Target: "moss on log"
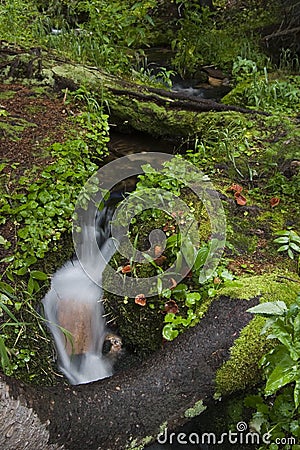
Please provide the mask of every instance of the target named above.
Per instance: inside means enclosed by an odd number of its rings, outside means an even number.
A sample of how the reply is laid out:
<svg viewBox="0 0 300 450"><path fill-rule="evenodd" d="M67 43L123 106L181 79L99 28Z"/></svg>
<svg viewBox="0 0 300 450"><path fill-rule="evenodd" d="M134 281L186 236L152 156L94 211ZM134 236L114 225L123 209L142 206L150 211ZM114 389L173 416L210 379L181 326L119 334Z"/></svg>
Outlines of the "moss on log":
<svg viewBox="0 0 300 450"><path fill-rule="evenodd" d="M181 93L151 87L123 79L104 72L98 68L85 66L68 61L55 59L48 53L36 48L28 50L6 46L0 48L0 77L2 81L12 82L21 79L33 84L48 85L60 90L65 89L75 90L81 86L85 87L98 102L108 108L112 120L117 125L148 133L154 136L162 136L176 138L185 137L196 133L201 130L203 120L208 112L232 112L252 114L257 112L237 106L221 104L211 100L187 96Z"/></svg>

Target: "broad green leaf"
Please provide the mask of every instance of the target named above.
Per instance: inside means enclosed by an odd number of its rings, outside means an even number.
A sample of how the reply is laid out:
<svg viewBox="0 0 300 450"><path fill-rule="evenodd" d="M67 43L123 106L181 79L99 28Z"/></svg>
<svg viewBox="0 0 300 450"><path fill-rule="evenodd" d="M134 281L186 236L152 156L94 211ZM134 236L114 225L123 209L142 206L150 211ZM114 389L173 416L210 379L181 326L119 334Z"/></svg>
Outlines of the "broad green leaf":
<svg viewBox="0 0 300 450"><path fill-rule="evenodd" d="M45 273L41 271L34 270L30 272L30 276L34 279L41 280L46 280L48 279L48 275Z"/></svg>
<svg viewBox="0 0 300 450"><path fill-rule="evenodd" d="M198 250L197 255L194 264L194 268L196 271L200 269L204 264L207 258L209 252L209 248L207 247L202 247Z"/></svg>
<svg viewBox="0 0 300 450"><path fill-rule="evenodd" d="M289 241L289 237L287 236L284 236L274 239L273 243L274 241L274 243L285 244L286 242L286 245Z"/></svg>
<svg viewBox="0 0 300 450"><path fill-rule="evenodd" d="M188 240L184 242L181 248L183 255L189 267L192 267L194 264L196 256L196 252L194 247L192 243Z"/></svg>
<svg viewBox="0 0 300 450"><path fill-rule="evenodd" d="M22 267L15 272L15 273L20 276L24 275L28 272L28 268L26 267Z"/></svg>
<svg viewBox="0 0 300 450"><path fill-rule="evenodd" d="M186 306L190 307L194 305L197 301L199 301L201 297L200 293L196 292L190 292L186 294L186 300L185 302Z"/></svg>
<svg viewBox="0 0 300 450"><path fill-rule="evenodd" d="M277 252L287 251L289 249L289 245L283 245L277 249Z"/></svg>
<svg viewBox="0 0 300 450"><path fill-rule="evenodd" d="M289 327L284 323L282 319L278 320L273 324L272 329L274 336L275 337L284 345L289 352L291 357L294 361L298 359L299 355L296 350L294 344L292 336L293 331L289 325Z"/></svg>
<svg viewBox="0 0 300 450"><path fill-rule="evenodd" d="M287 310L287 307L284 301L276 301L274 302L265 302L248 309L247 312L254 313L254 314L271 315L276 315L280 316L284 314Z"/></svg>
<svg viewBox="0 0 300 450"><path fill-rule="evenodd" d="M281 388L286 385L295 381L296 381L299 375L295 362L291 359L289 355L285 355L285 357L279 361L277 365L269 376L266 384L265 391L266 395L270 395L275 393Z"/></svg>
<svg viewBox="0 0 300 450"><path fill-rule="evenodd" d="M288 248L287 253L288 251L288 256L291 257L289 258L293 260L294 259L294 255L292 250L290 249L292 248Z"/></svg>
<svg viewBox="0 0 300 450"><path fill-rule="evenodd" d="M173 324L168 324L164 326L162 333L164 338L167 340L171 341L177 337L179 333L178 330L174 329L172 325Z"/></svg>
<svg viewBox="0 0 300 450"><path fill-rule="evenodd" d="M291 243L289 244L292 249L299 253L300 251L300 246L293 242L289 242Z"/></svg>
<svg viewBox="0 0 300 450"><path fill-rule="evenodd" d="M28 282L27 289L29 294L32 294L34 291L34 281L32 277L30 277Z"/></svg>
<svg viewBox="0 0 300 450"><path fill-rule="evenodd" d="M300 236L295 231L291 230L290 235L291 240L300 244Z"/></svg>

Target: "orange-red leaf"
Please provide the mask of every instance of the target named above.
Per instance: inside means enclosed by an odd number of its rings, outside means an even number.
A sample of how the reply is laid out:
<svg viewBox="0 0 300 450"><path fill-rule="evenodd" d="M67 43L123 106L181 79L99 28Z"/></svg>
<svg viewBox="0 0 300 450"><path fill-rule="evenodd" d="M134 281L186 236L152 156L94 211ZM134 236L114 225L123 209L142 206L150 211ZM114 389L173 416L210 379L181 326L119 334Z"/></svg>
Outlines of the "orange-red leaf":
<svg viewBox="0 0 300 450"><path fill-rule="evenodd" d="M167 313L172 313L176 314L179 310L177 303L173 300L169 300L169 301L165 303L164 311Z"/></svg>
<svg viewBox="0 0 300 450"><path fill-rule="evenodd" d="M235 192L234 196L236 201L238 205L243 206L247 203L247 202L246 198L242 195L241 196L240 192Z"/></svg>
<svg viewBox="0 0 300 450"><path fill-rule="evenodd" d="M163 231L167 232L168 231L172 231L170 232L174 233L176 229L174 225L173 225L168 222L164 225L163 230Z"/></svg>
<svg viewBox="0 0 300 450"><path fill-rule="evenodd" d="M276 206L280 203L280 198L276 197L274 197L270 199L270 205L272 208Z"/></svg>
<svg viewBox="0 0 300 450"><path fill-rule="evenodd" d="M158 257L159 258L154 259L154 262L159 266L160 266L164 263L167 258L166 256L162 255Z"/></svg>
<svg viewBox="0 0 300 450"><path fill-rule="evenodd" d="M131 272L131 267L128 263L128 265L126 265L122 267L121 271L123 274Z"/></svg>
<svg viewBox="0 0 300 450"><path fill-rule="evenodd" d="M243 189L243 187L235 183L233 183L229 188L228 190L231 190L237 193L241 193Z"/></svg>
<svg viewBox="0 0 300 450"><path fill-rule="evenodd" d="M135 303L141 306L145 306L146 304L146 298L144 294L138 294L135 298Z"/></svg>

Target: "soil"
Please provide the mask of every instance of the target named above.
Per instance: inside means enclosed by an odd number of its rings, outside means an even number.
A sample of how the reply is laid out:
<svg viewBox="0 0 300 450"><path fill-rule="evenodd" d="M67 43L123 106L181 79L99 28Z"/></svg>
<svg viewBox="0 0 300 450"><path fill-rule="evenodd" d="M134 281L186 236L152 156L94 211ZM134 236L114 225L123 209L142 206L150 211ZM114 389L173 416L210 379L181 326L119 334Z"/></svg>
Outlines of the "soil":
<svg viewBox="0 0 300 450"><path fill-rule="evenodd" d="M19 178L25 174L27 169L42 167L50 163L53 158L46 150L53 142L62 142L65 138L70 112L64 103L63 99L47 91L27 87L20 84L0 84L0 157L5 166L2 171L5 176L5 190L12 193L18 182ZM13 245L15 240L15 225L9 221L0 227L0 234ZM1 246L0 258L8 254ZM10 247L9 253L14 248Z"/></svg>

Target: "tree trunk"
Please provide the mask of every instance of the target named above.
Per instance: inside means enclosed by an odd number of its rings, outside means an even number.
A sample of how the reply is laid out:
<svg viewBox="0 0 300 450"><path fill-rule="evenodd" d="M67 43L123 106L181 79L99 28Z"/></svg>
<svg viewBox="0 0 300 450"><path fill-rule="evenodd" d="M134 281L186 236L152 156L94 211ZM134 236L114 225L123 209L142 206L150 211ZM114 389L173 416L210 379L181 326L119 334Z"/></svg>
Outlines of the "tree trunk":
<svg viewBox="0 0 300 450"><path fill-rule="evenodd" d="M96 450L121 450L128 447L135 448L154 440L164 427L172 428L186 422L191 410L196 403L200 401L205 405L215 392L214 380L216 371L229 356L229 350L240 331L251 320L251 315L245 311L258 302L256 298L249 301L222 298L213 302L206 315L196 327L181 335L147 360L143 364L94 383L78 386L62 386L50 387L28 386L4 376L0 377L1 396L0 425L0 448L4 450L45 449Z"/></svg>

